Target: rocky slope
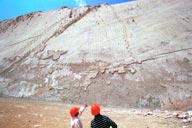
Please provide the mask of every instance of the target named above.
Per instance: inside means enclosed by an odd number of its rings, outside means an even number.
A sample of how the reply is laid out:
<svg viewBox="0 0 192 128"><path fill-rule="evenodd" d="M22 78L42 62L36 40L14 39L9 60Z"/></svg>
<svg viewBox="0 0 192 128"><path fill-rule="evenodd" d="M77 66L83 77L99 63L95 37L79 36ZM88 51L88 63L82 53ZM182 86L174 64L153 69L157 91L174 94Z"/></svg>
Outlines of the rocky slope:
<svg viewBox="0 0 192 128"><path fill-rule="evenodd" d="M66 7L46 12L36 12L17 17L13 19L2 21L0 23L0 92L2 96L26 97L38 99L62 101L72 103L82 103L86 102L90 103L97 102L104 105L113 105L127 107L159 107L169 109L188 109L192 107L192 8L192 0L139 0L137 1L114 5L108 5L104 4L96 7L83 7L75 9L70 9Z"/></svg>

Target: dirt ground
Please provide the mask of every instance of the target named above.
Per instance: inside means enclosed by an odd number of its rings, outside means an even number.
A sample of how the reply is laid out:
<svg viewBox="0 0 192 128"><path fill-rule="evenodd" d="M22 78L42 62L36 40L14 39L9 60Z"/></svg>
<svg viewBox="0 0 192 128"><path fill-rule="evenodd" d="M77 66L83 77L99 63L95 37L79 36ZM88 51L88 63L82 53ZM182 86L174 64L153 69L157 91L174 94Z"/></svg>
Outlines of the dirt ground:
<svg viewBox="0 0 192 128"><path fill-rule="evenodd" d="M56 103L37 101L28 100L20 99L0 98L0 128L70 128L70 119L69 110L72 105L69 105L61 103ZM182 128L183 124L180 120L173 118L168 118L168 111L152 111L146 110L130 109L110 108L102 107L101 113L108 116L117 123L119 128ZM83 114L82 117L84 128L90 128L90 121L94 118L90 113L90 107L88 107Z"/></svg>

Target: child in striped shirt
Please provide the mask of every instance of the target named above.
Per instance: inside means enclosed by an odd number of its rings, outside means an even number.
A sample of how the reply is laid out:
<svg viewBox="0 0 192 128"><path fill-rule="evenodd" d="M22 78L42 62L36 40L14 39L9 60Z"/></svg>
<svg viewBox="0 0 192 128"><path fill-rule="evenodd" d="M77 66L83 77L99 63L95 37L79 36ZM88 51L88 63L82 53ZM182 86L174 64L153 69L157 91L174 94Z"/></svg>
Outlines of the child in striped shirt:
<svg viewBox="0 0 192 128"><path fill-rule="evenodd" d="M100 105L96 104L93 104L91 107L91 111L92 115L93 115L95 116L93 120L91 122L91 128L110 128L110 126L113 128L117 128L117 124L108 117L104 115L101 115L100 112Z"/></svg>

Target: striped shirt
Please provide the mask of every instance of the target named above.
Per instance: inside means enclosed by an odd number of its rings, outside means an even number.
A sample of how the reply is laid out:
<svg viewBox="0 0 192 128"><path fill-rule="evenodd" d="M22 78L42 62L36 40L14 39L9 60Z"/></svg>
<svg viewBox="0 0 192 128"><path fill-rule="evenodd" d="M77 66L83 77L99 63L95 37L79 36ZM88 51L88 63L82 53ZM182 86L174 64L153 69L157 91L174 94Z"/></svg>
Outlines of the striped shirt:
<svg viewBox="0 0 192 128"><path fill-rule="evenodd" d="M110 119L109 117L99 114L95 116L95 117L91 122L91 128L110 128L111 125L112 127L113 128L117 128L117 124Z"/></svg>

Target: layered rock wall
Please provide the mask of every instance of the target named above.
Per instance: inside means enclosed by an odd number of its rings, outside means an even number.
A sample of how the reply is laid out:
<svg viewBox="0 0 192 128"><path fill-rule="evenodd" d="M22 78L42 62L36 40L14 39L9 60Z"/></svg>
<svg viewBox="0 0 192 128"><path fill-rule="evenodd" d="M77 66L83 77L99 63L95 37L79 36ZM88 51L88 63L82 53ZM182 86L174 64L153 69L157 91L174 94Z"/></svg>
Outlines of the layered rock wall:
<svg viewBox="0 0 192 128"><path fill-rule="evenodd" d="M71 103L82 103L86 102L90 103L97 102L104 105L111 105L127 107L156 107L180 109L187 109L191 107L192 91L192 11L192 0L162 0L158 1L152 0L140 0L136 1L114 5L108 5L104 4L96 7L83 7L75 9L71 9L64 7L57 10L46 12L36 12L8 20L0 22L0 47L1 51L0 60L0 94L17 97L26 97L40 99L63 101ZM176 104L187 104L180 107Z"/></svg>

